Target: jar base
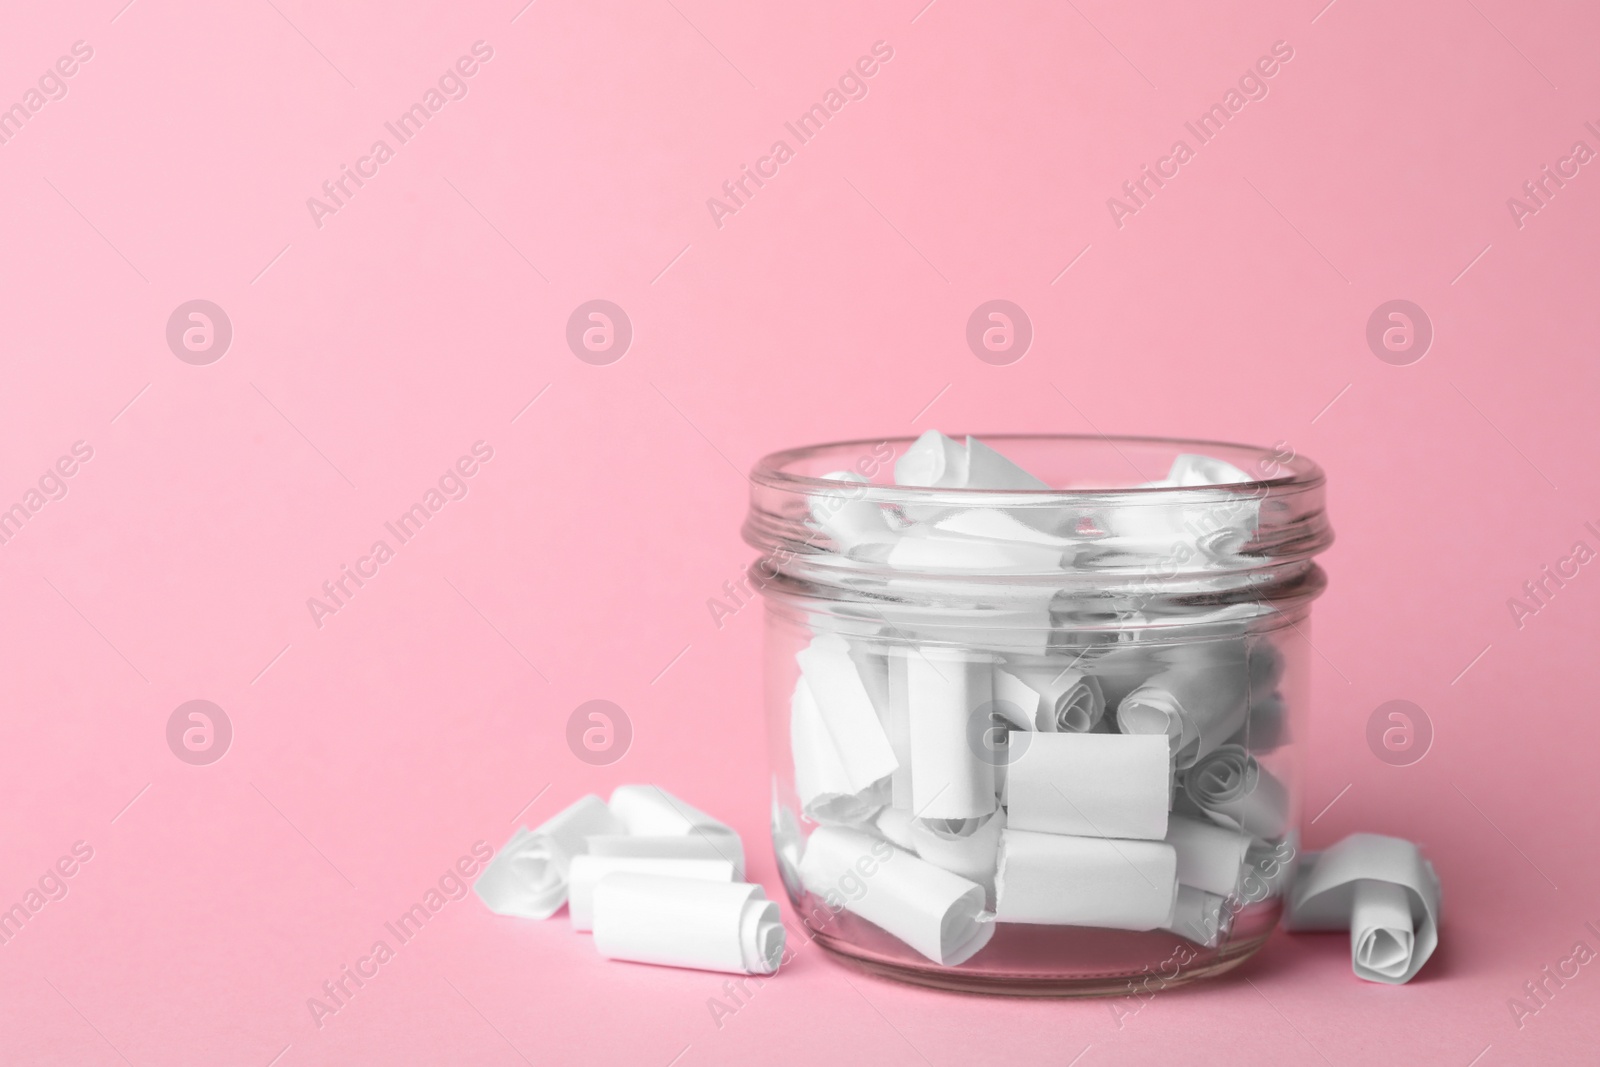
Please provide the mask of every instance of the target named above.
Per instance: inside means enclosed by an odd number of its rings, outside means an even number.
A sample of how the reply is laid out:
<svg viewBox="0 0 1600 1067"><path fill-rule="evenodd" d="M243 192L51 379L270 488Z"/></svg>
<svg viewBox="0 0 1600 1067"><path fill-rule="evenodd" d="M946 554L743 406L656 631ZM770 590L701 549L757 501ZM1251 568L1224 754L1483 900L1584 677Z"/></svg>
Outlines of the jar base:
<svg viewBox="0 0 1600 1067"><path fill-rule="evenodd" d="M1134 983L1150 978L1149 969L1119 974L1069 975L1026 973L967 972L951 968L900 963L864 954L857 945L818 931L814 938L829 954L845 965L869 974L945 991L1004 996L1051 998L1086 998L1134 995ZM1193 963L1181 967L1174 977L1159 976L1157 991L1165 991L1233 970L1259 951L1270 937L1270 930L1254 938L1230 942L1214 950L1196 948L1198 955Z"/></svg>

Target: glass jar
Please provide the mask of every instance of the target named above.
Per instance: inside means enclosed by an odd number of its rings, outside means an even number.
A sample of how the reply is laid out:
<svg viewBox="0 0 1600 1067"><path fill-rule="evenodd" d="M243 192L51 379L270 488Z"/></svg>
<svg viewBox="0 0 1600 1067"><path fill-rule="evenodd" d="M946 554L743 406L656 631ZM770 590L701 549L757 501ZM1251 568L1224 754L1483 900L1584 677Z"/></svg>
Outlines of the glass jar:
<svg viewBox="0 0 1600 1067"><path fill-rule="evenodd" d="M912 982L960 990L1031 995L1117 995L1168 987L1233 968L1260 948L1277 922L1295 864L1307 684L1309 607L1326 582L1313 557L1331 542L1320 468L1291 449L1145 438L1007 435L964 444L938 436L831 444L771 454L754 471L745 540L763 553L747 573L766 601L765 694L772 768L772 831L781 876L809 937L857 966Z"/></svg>

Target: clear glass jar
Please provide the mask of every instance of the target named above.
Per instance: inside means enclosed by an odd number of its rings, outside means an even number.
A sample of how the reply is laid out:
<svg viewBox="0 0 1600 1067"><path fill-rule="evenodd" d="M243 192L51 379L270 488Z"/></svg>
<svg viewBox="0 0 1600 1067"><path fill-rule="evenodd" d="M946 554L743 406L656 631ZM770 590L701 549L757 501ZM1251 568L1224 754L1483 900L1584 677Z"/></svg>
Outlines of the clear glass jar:
<svg viewBox="0 0 1600 1067"><path fill-rule="evenodd" d="M1291 449L1143 438L1015 436L982 439L1033 479L976 444L929 452L924 438L817 445L767 456L754 471L745 539L763 553L747 573L766 600L765 695L773 776L772 821L777 862L793 905L816 942L861 967L916 983L964 990L1031 995L1118 995L1167 987L1232 968L1265 944L1293 875L1300 805L1299 749L1306 711L1309 607L1326 582L1313 557L1331 542L1320 468ZM936 484L948 460L980 483L1068 488L945 488L894 484L897 461L904 481Z"/></svg>

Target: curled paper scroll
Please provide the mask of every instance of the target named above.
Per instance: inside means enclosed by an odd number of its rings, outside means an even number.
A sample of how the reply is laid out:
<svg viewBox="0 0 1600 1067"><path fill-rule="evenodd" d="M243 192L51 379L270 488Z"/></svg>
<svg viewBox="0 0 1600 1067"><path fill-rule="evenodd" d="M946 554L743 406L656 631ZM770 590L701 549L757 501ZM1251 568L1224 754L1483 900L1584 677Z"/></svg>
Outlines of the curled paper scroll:
<svg viewBox="0 0 1600 1067"><path fill-rule="evenodd" d="M1247 721L1249 713L1249 688L1247 667L1242 642L1212 642L1182 651L1183 661L1151 677L1122 700L1117 709L1118 726L1124 733L1161 734L1169 737L1177 767L1187 768L1231 738Z"/></svg>
<svg viewBox="0 0 1600 1067"><path fill-rule="evenodd" d="M1018 729L1048 732L1089 732L1100 722L1105 712L1105 701L1098 679L1066 666L1070 660L1063 660L1059 666L1015 666L1012 670L996 669L994 678L995 698L1002 706L1013 705L1023 710L1025 720L1015 723Z"/></svg>
<svg viewBox="0 0 1600 1067"><path fill-rule="evenodd" d="M1015 755L1007 770L1005 785L1009 829L1098 837L1162 840L1167 831L1171 777L1168 748L1164 737L1122 734L1012 733L1009 747Z"/></svg>
<svg viewBox="0 0 1600 1067"><path fill-rule="evenodd" d="M494 913L536 919L549 918L567 900L569 867L573 857L585 853L588 835L620 832L624 826L598 796L586 795L532 831L522 827L498 853L473 885L476 893Z"/></svg>
<svg viewBox="0 0 1600 1067"><path fill-rule="evenodd" d="M904 570L939 570L993 572L1028 572L1057 570L1062 568L1064 548L1056 545L961 536L935 532L908 533L897 538L887 554L887 563L892 567Z"/></svg>
<svg viewBox="0 0 1600 1067"><path fill-rule="evenodd" d="M1225 897L1234 893L1238 885L1252 838L1247 834L1212 823L1175 815L1169 818L1166 840L1177 851L1177 877L1180 884Z"/></svg>
<svg viewBox="0 0 1600 1067"><path fill-rule="evenodd" d="M689 805L655 785L622 785L613 790L608 806L628 834L644 836L671 835L695 835L715 848L719 857L733 863L736 877L742 877L744 868L742 843L737 833L730 827Z"/></svg>
<svg viewBox="0 0 1600 1067"><path fill-rule="evenodd" d="M1294 931L1351 930L1353 973L1366 980L1390 984L1406 983L1418 972L1436 948L1440 893L1438 877L1415 844L1404 839L1372 834L1353 834L1322 853L1305 856L1284 919L1285 928Z"/></svg>
<svg viewBox="0 0 1600 1067"><path fill-rule="evenodd" d="M978 756L969 737L974 716L992 702L991 665L986 659L959 650L928 646L913 649L905 658L907 706L910 714L911 810L916 817L965 819L985 816L996 808L994 765Z"/></svg>
<svg viewBox="0 0 1600 1067"><path fill-rule="evenodd" d="M1008 829L1002 833L996 885L997 897L996 919L1001 922L1075 925L1147 931L1165 926L1172 918L1177 891L1175 850L1165 842L1104 839Z"/></svg>
<svg viewBox="0 0 1600 1067"><path fill-rule="evenodd" d="M776 902L768 901L760 885L734 882L718 882L636 873L610 873L595 888L593 934L596 949L607 958L743 974L770 974L776 972L784 951L785 935Z"/></svg>
<svg viewBox="0 0 1600 1067"><path fill-rule="evenodd" d="M1046 489L1047 485L993 449L968 436L965 446L933 429L920 436L895 463L895 479L898 485L949 488L1008 489Z"/></svg>
<svg viewBox="0 0 1600 1067"><path fill-rule="evenodd" d="M844 908L885 930L936 963L952 967L965 962L988 943L995 929L983 909L985 896L983 887L867 834L837 827L821 827L810 836L800 867L805 886L834 909Z"/></svg>
<svg viewBox="0 0 1600 1067"><path fill-rule="evenodd" d="M841 471L823 475L825 479L847 483L845 488L815 494L810 504L811 517L817 526L831 537L840 550L848 553L859 547L886 543L895 537L881 508L874 502L861 498L860 492L847 486L867 484L867 479L852 471Z"/></svg>
<svg viewBox="0 0 1600 1067"><path fill-rule="evenodd" d="M1172 917L1162 928L1209 948L1215 948L1227 933L1234 914L1226 907L1226 898L1186 884L1179 884Z"/></svg>
<svg viewBox="0 0 1600 1067"><path fill-rule="evenodd" d="M797 657L801 673L845 776L846 793L857 793L894 772L898 762L871 695L846 640L838 635L820 634Z"/></svg>
<svg viewBox="0 0 1600 1067"><path fill-rule="evenodd" d="M570 867L568 912L572 930L582 932L592 929L594 891L603 877L620 872L639 873L733 883L735 877L732 863L718 859L683 859L584 855L574 858Z"/></svg>
<svg viewBox="0 0 1600 1067"><path fill-rule="evenodd" d="M994 899L994 879L998 856L999 837L1006 824L1006 812L998 810L981 818L961 820L945 819L918 819L911 822L911 834L914 845L913 852L926 861L984 886L987 904L992 907Z"/></svg>
<svg viewBox="0 0 1600 1067"><path fill-rule="evenodd" d="M1187 797L1217 823L1268 840L1281 836L1288 826L1289 800L1285 786L1240 745L1224 745L1194 764L1184 775L1184 786Z"/></svg>
<svg viewBox="0 0 1600 1067"><path fill-rule="evenodd" d="M854 824L868 819L889 797L882 781L858 789L827 729L808 681L802 676L797 682L791 704L790 729L796 789L806 816L816 822Z"/></svg>
<svg viewBox="0 0 1600 1067"><path fill-rule="evenodd" d="M894 807L886 807L874 818L874 825L878 833L891 843L914 854L917 852L913 831L914 820L909 812L903 809Z"/></svg>

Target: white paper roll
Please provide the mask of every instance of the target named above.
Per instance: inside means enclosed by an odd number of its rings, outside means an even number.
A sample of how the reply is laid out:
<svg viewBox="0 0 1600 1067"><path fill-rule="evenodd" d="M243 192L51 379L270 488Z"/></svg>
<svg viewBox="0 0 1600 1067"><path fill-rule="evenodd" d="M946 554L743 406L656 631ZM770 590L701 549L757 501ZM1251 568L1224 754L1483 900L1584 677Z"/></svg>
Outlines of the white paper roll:
<svg viewBox="0 0 1600 1067"><path fill-rule="evenodd" d="M692 859L730 862L720 840L704 838L698 834L680 835L649 835L604 834L587 836L586 854L590 856L623 857L650 859Z"/></svg>
<svg viewBox="0 0 1600 1067"><path fill-rule="evenodd" d="M983 886L987 905L992 908L994 903L994 879L998 858L999 837L1006 824L1006 812L998 809L986 817L962 820L940 819L918 819L911 822L911 834L914 845L913 852L924 860Z"/></svg>
<svg viewBox="0 0 1600 1067"><path fill-rule="evenodd" d="M861 498L861 491L849 486L868 484L866 479L853 471L840 471L822 475L827 479L849 484L836 491L824 491L813 495L809 508L813 522L832 539L841 552L849 553L860 547L889 543L896 536L889 526L882 508L876 503Z"/></svg>
<svg viewBox="0 0 1600 1067"><path fill-rule="evenodd" d="M1390 984L1406 983L1422 968L1437 946L1440 886L1437 874L1412 841L1375 834L1352 834L1321 854L1305 855L1284 916L1284 927L1292 931L1351 930L1353 973L1366 980ZM1363 883L1384 883L1389 889Z"/></svg>
<svg viewBox="0 0 1600 1067"><path fill-rule="evenodd" d="M909 651L905 658L907 705L910 710L911 812L918 818L974 818L989 814L997 806L994 767L975 753L969 733L975 713L992 703L991 664L987 659L959 650L925 645Z"/></svg>
<svg viewBox="0 0 1600 1067"><path fill-rule="evenodd" d="M1226 898L1180 882L1175 901L1172 920L1161 927L1208 948L1215 948L1227 933L1233 914L1226 906Z"/></svg>
<svg viewBox="0 0 1600 1067"><path fill-rule="evenodd" d="M847 787L843 792L856 793L892 774L898 763L874 702L851 654L851 647L843 637L826 633L816 635L808 647L797 655L802 677L809 688L815 705L846 776Z"/></svg>
<svg viewBox="0 0 1600 1067"><path fill-rule="evenodd" d="M999 865L996 878L997 922L1070 925L1136 930L1159 929L1172 919L1177 888L1175 850L1165 842L1108 839L1041 833L1007 828L1001 835Z"/></svg>
<svg viewBox="0 0 1600 1067"><path fill-rule="evenodd" d="M624 826L598 796L585 796L531 831L521 827L493 859L474 884L474 891L493 913L537 919L548 918L566 902L571 858L586 852L588 835L620 832Z"/></svg>
<svg viewBox="0 0 1600 1067"><path fill-rule="evenodd" d="M737 878L743 876L744 862L741 838L733 829L654 785L632 784L617 787L612 793L609 804L611 810L620 820L627 833L644 836L693 834L712 844L720 857L734 864Z"/></svg>
<svg viewBox="0 0 1600 1067"><path fill-rule="evenodd" d="M917 850L912 828L915 821L907 810L894 807L886 807L874 818L874 827L879 834L891 843L914 854Z"/></svg>
<svg viewBox="0 0 1600 1067"><path fill-rule="evenodd" d="M592 929L594 890L601 880L612 873L625 872L723 882L736 881L732 863L718 859L689 859L583 855L574 858L570 866L568 913L573 931L584 932Z"/></svg>
<svg viewBox="0 0 1600 1067"><path fill-rule="evenodd" d="M806 816L819 823L853 825L871 818L887 799L887 791L880 781L858 789L827 729L807 680L803 676L797 680L791 703L790 730L796 789Z"/></svg>
<svg viewBox="0 0 1600 1067"><path fill-rule="evenodd" d="M1011 669L997 668L995 672L995 700L1019 706L1026 712L1028 721L1015 724L1021 729L1049 732L1089 732L1102 720L1105 710L1105 701L1098 679L1068 665L1072 661L1069 657L1058 664L1030 665L1014 665Z"/></svg>
<svg viewBox="0 0 1600 1067"><path fill-rule="evenodd" d="M1230 739L1246 723L1249 713L1249 682L1242 642L1227 641L1167 650L1164 655L1180 655L1184 661L1153 676L1123 699L1116 710L1119 728L1124 733L1165 735L1169 737L1177 767L1186 768Z"/></svg>
<svg viewBox="0 0 1600 1067"><path fill-rule="evenodd" d="M1063 567L1064 549L1060 546L1019 541L1001 541L943 533L936 530L918 530L899 536L887 553L887 563L893 568L905 570L1000 572L1026 573L1058 570Z"/></svg>
<svg viewBox="0 0 1600 1067"><path fill-rule="evenodd" d="M1288 828L1289 798L1284 785L1241 746L1225 744L1190 767L1184 775L1184 788L1188 798L1217 823L1265 839L1277 839Z"/></svg>
<svg viewBox="0 0 1600 1067"><path fill-rule="evenodd" d="M1006 775L1007 826L1011 829L1108 838L1129 838L1161 841L1167 831L1171 775L1168 747L1164 738L1156 736L1115 734L1012 733L1010 744L1013 758Z"/></svg>
<svg viewBox="0 0 1600 1067"><path fill-rule="evenodd" d="M1233 894L1238 887L1240 875L1252 838L1247 834L1209 822L1174 815L1169 818L1165 840L1175 848L1177 855L1177 876L1179 883L1223 897Z"/></svg>
<svg viewBox="0 0 1600 1067"><path fill-rule="evenodd" d="M985 920L983 887L867 834L842 828L821 827L810 836L800 868L805 886L834 909L844 908L876 925L936 963L952 967L965 962L986 945L993 934L993 924Z"/></svg>
<svg viewBox="0 0 1600 1067"><path fill-rule="evenodd" d="M961 444L937 431L930 429L920 436L896 461L894 471L896 483L901 486L956 488L966 485L967 467L966 450Z"/></svg>
<svg viewBox="0 0 1600 1067"><path fill-rule="evenodd" d="M776 903L767 900L760 885L706 881L637 873L612 873L601 880L594 892L594 944L604 957L638 962L746 974L770 974L776 971L784 951L785 935Z"/></svg>

